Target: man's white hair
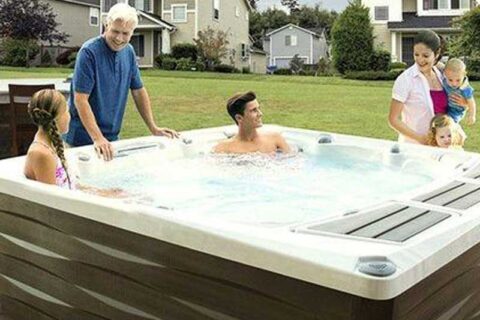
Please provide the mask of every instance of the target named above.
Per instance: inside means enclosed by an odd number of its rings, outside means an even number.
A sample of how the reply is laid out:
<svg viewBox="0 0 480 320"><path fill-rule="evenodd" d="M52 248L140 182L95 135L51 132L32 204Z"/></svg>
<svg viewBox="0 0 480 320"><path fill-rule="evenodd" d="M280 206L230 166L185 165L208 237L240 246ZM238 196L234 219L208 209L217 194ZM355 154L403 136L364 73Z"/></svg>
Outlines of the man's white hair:
<svg viewBox="0 0 480 320"><path fill-rule="evenodd" d="M105 25L109 25L115 21L121 21L127 24L131 24L135 29L138 24L138 17L136 9L124 3L118 3L111 7L108 13L105 21Z"/></svg>

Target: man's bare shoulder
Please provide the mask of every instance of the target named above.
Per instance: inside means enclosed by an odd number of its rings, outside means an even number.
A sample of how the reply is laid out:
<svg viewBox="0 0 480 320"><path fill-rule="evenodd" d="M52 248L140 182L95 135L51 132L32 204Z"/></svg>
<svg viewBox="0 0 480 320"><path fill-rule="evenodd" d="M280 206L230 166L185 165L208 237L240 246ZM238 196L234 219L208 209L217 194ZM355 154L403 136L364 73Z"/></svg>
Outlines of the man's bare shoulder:
<svg viewBox="0 0 480 320"><path fill-rule="evenodd" d="M226 153L230 152L231 147L233 143L233 140L231 139L227 139L225 140L219 141L216 146L213 147L212 151L215 153Z"/></svg>

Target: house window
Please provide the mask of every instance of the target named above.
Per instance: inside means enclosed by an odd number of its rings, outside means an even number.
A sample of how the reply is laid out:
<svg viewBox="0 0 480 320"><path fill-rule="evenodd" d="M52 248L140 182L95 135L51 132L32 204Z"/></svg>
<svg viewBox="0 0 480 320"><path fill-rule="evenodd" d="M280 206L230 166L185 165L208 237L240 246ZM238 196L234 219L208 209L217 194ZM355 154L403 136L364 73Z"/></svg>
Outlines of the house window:
<svg viewBox="0 0 480 320"><path fill-rule="evenodd" d="M99 9L97 8L90 8L89 20L89 24L92 26L98 26L99 24Z"/></svg>
<svg viewBox="0 0 480 320"><path fill-rule="evenodd" d="M213 0L213 17L215 20L219 20L220 3L220 0Z"/></svg>
<svg viewBox="0 0 480 320"><path fill-rule="evenodd" d="M296 46L297 44L297 36L295 35L286 35L285 38L285 46Z"/></svg>
<svg viewBox="0 0 480 320"><path fill-rule="evenodd" d="M235 16L238 17L240 16L239 7L237 6L235 6Z"/></svg>
<svg viewBox="0 0 480 320"><path fill-rule="evenodd" d="M133 47L135 51L137 57L144 57L144 35L133 35L131 38L130 43Z"/></svg>
<svg viewBox="0 0 480 320"><path fill-rule="evenodd" d="M242 58L246 58L248 55L248 45L244 43L242 43L241 46L241 56Z"/></svg>
<svg viewBox="0 0 480 320"><path fill-rule="evenodd" d="M388 6L375 6L374 11L374 19L378 21L383 21L388 20L389 16Z"/></svg>
<svg viewBox="0 0 480 320"><path fill-rule="evenodd" d="M468 0L451 0L451 9L469 9L470 7L470 1Z"/></svg>
<svg viewBox="0 0 480 320"><path fill-rule="evenodd" d="M128 4L138 10L146 11L150 11L150 0L128 0Z"/></svg>
<svg viewBox="0 0 480 320"><path fill-rule="evenodd" d="M461 9L469 9L470 7L470 1L468 0L423 0L423 4L424 10L430 10Z"/></svg>
<svg viewBox="0 0 480 320"><path fill-rule="evenodd" d="M179 5L172 5L172 21L175 22L186 22L187 20L187 4L181 4Z"/></svg>

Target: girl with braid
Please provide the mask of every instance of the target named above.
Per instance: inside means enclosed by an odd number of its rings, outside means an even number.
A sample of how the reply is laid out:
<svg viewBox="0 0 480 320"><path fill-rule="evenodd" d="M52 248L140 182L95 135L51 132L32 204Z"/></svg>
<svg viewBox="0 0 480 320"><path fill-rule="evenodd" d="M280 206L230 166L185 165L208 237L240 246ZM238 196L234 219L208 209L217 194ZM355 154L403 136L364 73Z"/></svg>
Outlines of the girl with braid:
<svg viewBox="0 0 480 320"><path fill-rule="evenodd" d="M38 127L34 140L30 146L27 153L24 171L25 176L29 179L51 184L70 189L76 189L106 197L121 198L128 196L123 190L117 188L107 189L100 189L75 183L73 177L69 174L66 159L64 153L64 145L61 135L68 131L70 120L70 114L64 96L58 91L50 89L45 89L34 94L28 106L28 111L32 120Z"/></svg>
<svg viewBox="0 0 480 320"><path fill-rule="evenodd" d="M34 94L28 106L28 111L32 120L38 127L34 140L30 146L27 153L24 171L25 176L30 179L71 189L76 188L68 171L67 164L64 152L64 146L61 135L68 131L70 116L64 96L58 91L50 89L45 89Z"/></svg>

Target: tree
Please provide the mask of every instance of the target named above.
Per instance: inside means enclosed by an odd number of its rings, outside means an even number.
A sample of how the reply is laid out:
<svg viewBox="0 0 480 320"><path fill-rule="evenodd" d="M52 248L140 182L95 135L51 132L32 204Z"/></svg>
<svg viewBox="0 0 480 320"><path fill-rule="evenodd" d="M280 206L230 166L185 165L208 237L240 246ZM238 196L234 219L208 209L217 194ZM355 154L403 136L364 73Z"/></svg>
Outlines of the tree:
<svg viewBox="0 0 480 320"><path fill-rule="evenodd" d="M281 4L289 9L291 13L299 9L299 5L300 7L298 0L281 0Z"/></svg>
<svg viewBox="0 0 480 320"><path fill-rule="evenodd" d="M208 70L212 70L214 65L219 64L222 58L226 57L228 53L228 49L227 47L229 43L227 39L227 32L220 30L215 30L209 26L204 30L200 30L198 33L198 37L194 41L198 49L198 53L205 65Z"/></svg>
<svg viewBox="0 0 480 320"><path fill-rule="evenodd" d="M273 8L262 12L253 12L250 16L250 35L254 38L254 47L262 48L263 46L262 40L266 33L284 26L290 22L303 28L317 30L323 28L325 29L327 39L330 39L330 31L334 22L338 15L335 11L328 11L317 5L313 7L303 6L289 15L285 11Z"/></svg>
<svg viewBox="0 0 480 320"><path fill-rule="evenodd" d="M301 27L306 29L313 30L325 29L326 35L329 39L331 29L334 22L338 15L335 11L330 11L323 9L318 4L313 7L304 5L295 11L290 14L290 22L295 24Z"/></svg>
<svg viewBox="0 0 480 320"><path fill-rule="evenodd" d="M343 74L348 71L360 71L369 70L370 66L371 58L373 51L373 28L370 21L368 8L362 5L361 0L352 0L347 7L339 16L335 22L332 29L332 53L335 66L339 72Z"/></svg>
<svg viewBox="0 0 480 320"><path fill-rule="evenodd" d="M38 44L39 40L47 42L51 45L55 43L65 43L69 36L65 32L61 32L56 28L60 25L55 20L56 16L53 12L51 6L47 3L36 0L0 0L0 37L13 39L27 43L34 43ZM29 49L31 45L26 45L26 62L27 66L30 59Z"/></svg>
<svg viewBox="0 0 480 320"><path fill-rule="evenodd" d="M467 56L467 66L469 67L469 71L473 71L480 72L480 6L477 6L453 22L453 26L462 31L457 37L453 38L450 48L451 54L455 56ZM476 67L472 68L474 60ZM478 70L471 70L476 69Z"/></svg>
<svg viewBox="0 0 480 320"><path fill-rule="evenodd" d="M260 0L249 0L249 2L252 7L252 8L257 9L257 2Z"/></svg>
<svg viewBox="0 0 480 320"><path fill-rule="evenodd" d="M294 74L298 74L303 70L304 64L304 60L300 58L298 54L295 54L291 60L289 64L290 66L290 68Z"/></svg>

